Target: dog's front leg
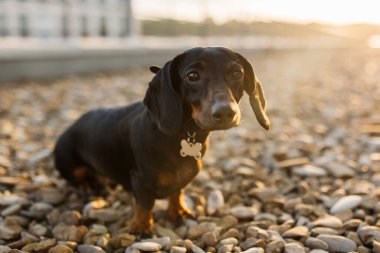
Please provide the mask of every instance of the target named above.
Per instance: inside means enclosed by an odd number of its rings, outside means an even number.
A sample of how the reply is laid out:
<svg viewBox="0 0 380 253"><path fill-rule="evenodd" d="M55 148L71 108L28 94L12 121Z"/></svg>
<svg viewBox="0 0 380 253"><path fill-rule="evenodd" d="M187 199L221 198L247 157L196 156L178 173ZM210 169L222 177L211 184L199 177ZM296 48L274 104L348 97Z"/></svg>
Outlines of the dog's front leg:
<svg viewBox="0 0 380 253"><path fill-rule="evenodd" d="M151 206L147 207L148 206L143 205L137 201L136 202L134 217L131 224L130 231L133 235L134 234L138 236L145 237L151 236L153 233L153 218L152 211L154 203L153 199L152 202Z"/></svg>
<svg viewBox="0 0 380 253"><path fill-rule="evenodd" d="M136 200L134 217L131 224L130 228L130 232L138 236L143 237L147 237L153 235L153 222L154 224L152 212L154 206L155 198L151 193L139 180L135 179L133 182L133 192Z"/></svg>
<svg viewBox="0 0 380 253"><path fill-rule="evenodd" d="M173 193L169 196L168 215L169 219L174 223L183 223L185 219L190 217L191 218L193 217L192 213L186 206L184 202L184 195L183 190L176 191L178 192Z"/></svg>

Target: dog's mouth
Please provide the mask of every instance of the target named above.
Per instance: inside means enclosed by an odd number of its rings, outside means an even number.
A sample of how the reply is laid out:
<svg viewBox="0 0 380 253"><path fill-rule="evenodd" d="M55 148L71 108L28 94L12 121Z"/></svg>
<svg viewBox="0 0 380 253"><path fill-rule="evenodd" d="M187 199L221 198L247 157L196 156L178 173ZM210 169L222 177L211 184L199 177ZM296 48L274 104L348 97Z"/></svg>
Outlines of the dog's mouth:
<svg viewBox="0 0 380 253"><path fill-rule="evenodd" d="M216 123L215 121L211 120L204 122L198 118L196 118L194 119L195 123L201 130L206 131L226 130L238 126L240 122L240 117L237 113L232 121L228 122L224 122Z"/></svg>

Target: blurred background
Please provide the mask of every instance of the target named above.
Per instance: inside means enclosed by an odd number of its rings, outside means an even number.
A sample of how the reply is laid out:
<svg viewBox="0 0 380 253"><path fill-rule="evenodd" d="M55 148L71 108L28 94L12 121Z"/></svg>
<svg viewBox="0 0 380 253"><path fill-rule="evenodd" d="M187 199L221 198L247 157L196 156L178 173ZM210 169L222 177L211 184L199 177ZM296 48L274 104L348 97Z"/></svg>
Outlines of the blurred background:
<svg viewBox="0 0 380 253"><path fill-rule="evenodd" d="M380 48L380 16L377 12L379 3L373 0L328 1L276 0L160 0L0 0L0 81L10 81L25 78L38 78L62 76L79 73L122 69L126 67L146 65L153 62L160 62L188 48L196 46L219 45L231 47L236 50L295 49L308 49L369 48Z"/></svg>

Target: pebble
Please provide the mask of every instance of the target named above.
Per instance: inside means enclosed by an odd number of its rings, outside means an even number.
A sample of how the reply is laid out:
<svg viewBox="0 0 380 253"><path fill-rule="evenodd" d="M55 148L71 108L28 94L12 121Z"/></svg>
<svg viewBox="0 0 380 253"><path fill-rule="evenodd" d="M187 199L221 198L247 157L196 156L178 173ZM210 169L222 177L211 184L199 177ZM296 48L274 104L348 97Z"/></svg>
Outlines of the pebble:
<svg viewBox="0 0 380 253"><path fill-rule="evenodd" d="M113 248L117 249L123 247L127 247L134 243L136 239L137 238L133 235L126 233L121 233L111 237L110 242Z"/></svg>
<svg viewBox="0 0 380 253"><path fill-rule="evenodd" d="M296 243L286 243L284 247L284 253L305 253L305 249L303 247Z"/></svg>
<svg viewBox="0 0 380 253"><path fill-rule="evenodd" d="M14 220L7 217L6 219L2 221L0 219L0 239L3 239L8 240L13 239L19 236L22 230L22 227Z"/></svg>
<svg viewBox="0 0 380 253"><path fill-rule="evenodd" d="M217 237L215 233L210 231L211 232L207 232L202 235L201 240L206 246L214 246L217 242Z"/></svg>
<svg viewBox="0 0 380 253"><path fill-rule="evenodd" d="M29 210L28 215L28 216L39 219L45 218L48 213L53 209L53 206L50 204L42 202L33 203Z"/></svg>
<svg viewBox="0 0 380 253"><path fill-rule="evenodd" d="M334 214L340 212L345 211L345 210L354 208L360 204L363 198L361 196L355 195L349 195L341 198L331 207L330 212Z"/></svg>
<svg viewBox="0 0 380 253"><path fill-rule="evenodd" d="M45 252L49 250L51 248L56 245L56 239L46 239L39 242L36 242L28 244L22 248L23 251L32 252Z"/></svg>
<svg viewBox="0 0 380 253"><path fill-rule="evenodd" d="M334 235L319 235L317 238L327 243L328 245L328 249L331 253L331 251L336 252L346 252L355 251L356 249L356 244L351 240L342 236Z"/></svg>
<svg viewBox="0 0 380 253"><path fill-rule="evenodd" d="M297 166L292 169L292 173L293 173L300 176L326 176L327 174L326 170L323 168L312 165L304 165L302 166Z"/></svg>
<svg viewBox="0 0 380 253"><path fill-rule="evenodd" d="M328 250L328 244L322 240L316 238L310 237L306 240L305 245L305 246L310 247L308 248L315 249Z"/></svg>
<svg viewBox="0 0 380 253"><path fill-rule="evenodd" d="M281 253L285 246L285 242L281 240L277 240L270 242L266 247L265 252L268 253Z"/></svg>
<svg viewBox="0 0 380 253"><path fill-rule="evenodd" d="M315 227L319 226L324 227L334 228L335 229L344 227L342 221L338 218L334 216L326 216L321 218L320 218L311 223L312 226Z"/></svg>
<svg viewBox="0 0 380 253"><path fill-rule="evenodd" d="M153 252L161 250L162 246L162 245L159 244L154 242L136 242L131 245L131 248L135 248L139 250L144 251Z"/></svg>
<svg viewBox="0 0 380 253"><path fill-rule="evenodd" d="M303 226L298 226L288 230L282 234L283 237L294 238L304 237L307 236L309 231L307 227Z"/></svg>
<svg viewBox="0 0 380 253"><path fill-rule="evenodd" d="M62 224L58 224L60 225L55 226L52 232L53 232L54 237L60 240L68 241L81 242L84 236L88 231L87 227L82 225L80 226L68 225Z"/></svg>
<svg viewBox="0 0 380 253"><path fill-rule="evenodd" d="M176 246L172 246L170 250L170 253L184 253L188 250L184 247Z"/></svg>
<svg viewBox="0 0 380 253"><path fill-rule="evenodd" d="M253 207L239 206L235 206L237 207L233 207L230 209L230 213L240 220L245 220L252 219L258 212L259 211L255 208Z"/></svg>
<svg viewBox="0 0 380 253"><path fill-rule="evenodd" d="M38 236L45 236L47 234L48 230L46 227L41 224L34 224L34 225L29 228L31 229L29 229L32 234Z"/></svg>
<svg viewBox="0 0 380 253"><path fill-rule="evenodd" d="M5 217L6 216L13 215L19 213L19 211L20 211L22 207L21 204L13 204L11 205L6 208L1 212L1 216Z"/></svg>
<svg viewBox="0 0 380 253"><path fill-rule="evenodd" d="M214 231L216 229L216 225L214 223L210 222L205 222L191 227L189 228L187 236L191 239L197 238L205 233L210 231Z"/></svg>
<svg viewBox="0 0 380 253"><path fill-rule="evenodd" d="M334 177L338 178L349 177L353 177L356 175L355 171L351 168L343 164L337 163L331 163L327 165L326 166L327 169Z"/></svg>
<svg viewBox="0 0 380 253"><path fill-rule="evenodd" d="M76 211L66 211L62 213L59 218L59 221L64 223L68 225L77 225L79 224L81 220L81 216L80 212Z"/></svg>
<svg viewBox="0 0 380 253"><path fill-rule="evenodd" d="M380 241L380 228L376 226L363 226L358 229L358 233L359 237L364 244L368 244L372 242L373 240Z"/></svg>
<svg viewBox="0 0 380 253"><path fill-rule="evenodd" d="M49 250L48 253L73 253L73 251L70 247L60 244L57 245Z"/></svg>
<svg viewBox="0 0 380 253"><path fill-rule="evenodd" d="M0 192L0 206L7 206L19 204L19 205L23 205L28 203L28 200L24 197L20 196L16 194L1 194Z"/></svg>
<svg viewBox="0 0 380 253"><path fill-rule="evenodd" d="M255 247L251 248L247 250L240 252L243 253L264 253L264 249L259 247Z"/></svg>
<svg viewBox="0 0 380 253"><path fill-rule="evenodd" d="M161 248L165 248L165 247L170 244L171 240L169 237L159 237L161 238L156 238L146 239L142 241L145 242L152 242L160 244L163 247Z"/></svg>
<svg viewBox="0 0 380 253"><path fill-rule="evenodd" d="M208 194L207 201L207 213L208 215L212 215L220 208L224 206L224 198L223 193L219 190L215 189Z"/></svg>
<svg viewBox="0 0 380 253"><path fill-rule="evenodd" d="M78 252L83 253L106 253L102 248L94 245L82 244L77 247Z"/></svg>
<svg viewBox="0 0 380 253"><path fill-rule="evenodd" d="M225 245L224 245L220 247L219 247L217 252L219 253L223 253L232 252L234 247L234 245L232 244L227 244Z"/></svg>
<svg viewBox="0 0 380 253"><path fill-rule="evenodd" d="M11 251L11 250L12 249L7 246L0 245L0 253L7 253Z"/></svg>
<svg viewBox="0 0 380 253"><path fill-rule="evenodd" d="M92 201L86 204L83 208L82 213L87 216L88 216L88 212L93 209L99 209L103 208L107 206L107 202L103 199L99 199Z"/></svg>

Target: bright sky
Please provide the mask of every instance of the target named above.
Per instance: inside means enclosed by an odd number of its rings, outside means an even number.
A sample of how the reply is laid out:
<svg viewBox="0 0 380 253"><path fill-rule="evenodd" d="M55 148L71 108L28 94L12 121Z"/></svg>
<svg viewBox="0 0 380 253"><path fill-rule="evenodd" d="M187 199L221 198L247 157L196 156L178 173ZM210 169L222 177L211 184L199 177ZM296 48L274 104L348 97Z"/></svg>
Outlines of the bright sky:
<svg viewBox="0 0 380 253"><path fill-rule="evenodd" d="M341 24L354 23L367 23L380 24L380 0L133 0L133 6L137 19L148 18L172 18L193 21L200 21L209 16L213 18L217 23L222 23L230 19L247 20L277 20L295 22L317 22Z"/></svg>

